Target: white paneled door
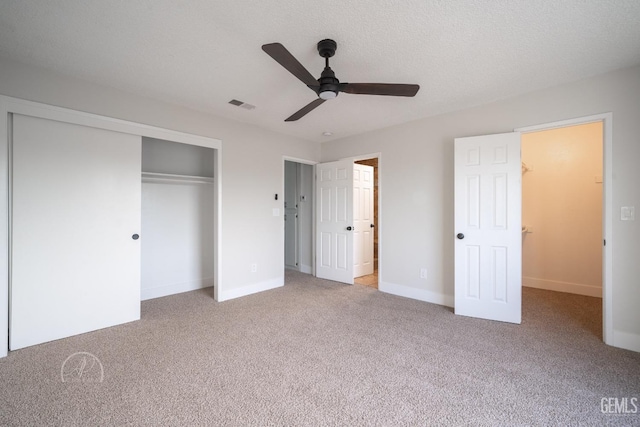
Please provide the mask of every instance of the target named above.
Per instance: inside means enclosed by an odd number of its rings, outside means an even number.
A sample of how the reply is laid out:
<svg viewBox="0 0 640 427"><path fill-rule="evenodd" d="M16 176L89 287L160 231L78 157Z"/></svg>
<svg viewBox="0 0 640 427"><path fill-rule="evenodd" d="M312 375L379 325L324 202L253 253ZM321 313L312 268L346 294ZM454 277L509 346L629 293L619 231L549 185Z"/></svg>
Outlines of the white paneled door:
<svg viewBox="0 0 640 427"><path fill-rule="evenodd" d="M373 274L374 268L374 255L373 251L374 241L374 168L370 166L358 164L354 164L353 179L353 197L354 205L353 212L354 256L354 277L358 277L366 275Z"/></svg>
<svg viewBox="0 0 640 427"><path fill-rule="evenodd" d="M455 139L455 234L455 297L455 314L514 323L521 323L521 172L520 133L512 133Z"/></svg>
<svg viewBox="0 0 640 427"><path fill-rule="evenodd" d="M353 284L353 174L354 166L353 161L345 160L321 164L316 165L317 228L316 251L316 273L318 277L350 284Z"/></svg>
<svg viewBox="0 0 640 427"><path fill-rule="evenodd" d="M11 264L10 313L10 346L12 350L139 319L140 315L140 242L135 235L140 232L141 196L141 138L137 136L26 116L13 115Z"/></svg>

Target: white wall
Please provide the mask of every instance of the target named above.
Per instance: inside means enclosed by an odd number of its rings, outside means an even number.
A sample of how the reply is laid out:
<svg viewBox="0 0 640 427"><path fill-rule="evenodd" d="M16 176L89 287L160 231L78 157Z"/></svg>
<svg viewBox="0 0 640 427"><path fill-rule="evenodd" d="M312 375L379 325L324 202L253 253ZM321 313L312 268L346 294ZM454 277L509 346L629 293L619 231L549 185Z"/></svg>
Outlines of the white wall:
<svg viewBox="0 0 640 427"><path fill-rule="evenodd" d="M283 284L283 236L282 217L271 215L274 208L283 209L283 200L274 201L274 193L282 193L283 186L282 167L282 156L319 160L319 145L201 112L133 95L114 89L59 75L47 70L0 59L0 94L160 127L215 138L222 140L222 237L220 274L225 292L219 296L222 300L258 291ZM251 263L257 263L257 273L250 272Z"/></svg>
<svg viewBox="0 0 640 427"><path fill-rule="evenodd" d="M580 125L523 134L521 139L522 160L530 170L524 170L522 178L522 224L531 230L522 235L522 252L523 286L527 286L599 297L602 297L602 253L603 229L602 224L603 126L601 122Z"/></svg>
<svg viewBox="0 0 640 427"><path fill-rule="evenodd" d="M146 182L142 179L141 264L141 299L144 300L207 287L214 285L214 187L212 183L166 182Z"/></svg>
<svg viewBox="0 0 640 427"><path fill-rule="evenodd" d="M214 149L184 144L154 138L142 137L142 171L145 172L169 174L194 176L205 177L214 177Z"/></svg>
<svg viewBox="0 0 640 427"><path fill-rule="evenodd" d="M613 344L640 351L640 291L640 264L637 259L640 248L640 228L637 221L620 221L620 206L640 206L640 169L637 165L640 155L640 65L577 82L536 92L483 106L430 118L354 137L322 143L322 160L327 161L374 152L382 152L379 172L381 197L380 236L380 285L398 285L404 294L427 299L452 302L454 285L453 276L454 231L453 226L453 140L457 137L509 132L516 128L609 112L613 112L613 230L607 244L613 246ZM428 280L421 280L418 275L421 267L428 267ZM428 87L422 87L423 91L428 95Z"/></svg>

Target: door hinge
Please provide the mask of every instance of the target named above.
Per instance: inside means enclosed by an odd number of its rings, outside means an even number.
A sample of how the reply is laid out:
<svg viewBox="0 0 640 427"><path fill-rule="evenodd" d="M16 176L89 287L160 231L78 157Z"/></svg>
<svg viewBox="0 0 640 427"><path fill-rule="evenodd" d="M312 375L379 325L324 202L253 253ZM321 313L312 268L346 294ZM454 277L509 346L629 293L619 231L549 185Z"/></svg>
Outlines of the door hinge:
<svg viewBox="0 0 640 427"><path fill-rule="evenodd" d="M606 239L604 239L603 242L604 242L604 246L606 246Z"/></svg>

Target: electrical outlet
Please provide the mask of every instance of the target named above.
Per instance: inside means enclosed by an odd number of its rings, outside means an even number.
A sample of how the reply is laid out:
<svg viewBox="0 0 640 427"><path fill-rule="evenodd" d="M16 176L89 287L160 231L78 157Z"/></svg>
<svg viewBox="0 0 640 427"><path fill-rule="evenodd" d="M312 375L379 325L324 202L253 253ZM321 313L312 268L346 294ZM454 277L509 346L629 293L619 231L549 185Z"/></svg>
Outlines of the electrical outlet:
<svg viewBox="0 0 640 427"><path fill-rule="evenodd" d="M251 264L250 268L253 273L257 272L257 264L253 263L254 264Z"/></svg>
<svg viewBox="0 0 640 427"><path fill-rule="evenodd" d="M420 271L420 278L423 279L427 279L427 273L428 275L427 268L421 268Z"/></svg>

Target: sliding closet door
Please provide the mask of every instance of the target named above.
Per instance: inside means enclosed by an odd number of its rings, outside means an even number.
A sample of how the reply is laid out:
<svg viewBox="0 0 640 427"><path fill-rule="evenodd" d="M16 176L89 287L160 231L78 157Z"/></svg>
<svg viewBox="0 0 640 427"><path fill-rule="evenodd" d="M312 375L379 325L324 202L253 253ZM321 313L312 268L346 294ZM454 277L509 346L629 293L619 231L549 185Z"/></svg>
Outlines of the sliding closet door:
<svg viewBox="0 0 640 427"><path fill-rule="evenodd" d="M132 238L140 232L141 186L141 138L137 136L25 116L13 115L12 226L10 313L10 346L12 350L139 319L140 315L140 241Z"/></svg>

